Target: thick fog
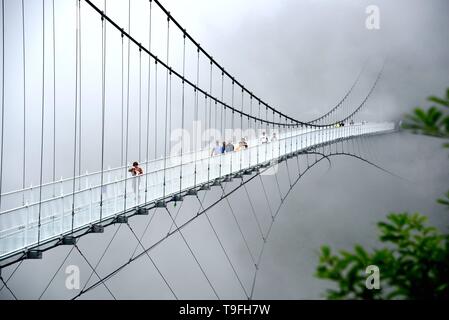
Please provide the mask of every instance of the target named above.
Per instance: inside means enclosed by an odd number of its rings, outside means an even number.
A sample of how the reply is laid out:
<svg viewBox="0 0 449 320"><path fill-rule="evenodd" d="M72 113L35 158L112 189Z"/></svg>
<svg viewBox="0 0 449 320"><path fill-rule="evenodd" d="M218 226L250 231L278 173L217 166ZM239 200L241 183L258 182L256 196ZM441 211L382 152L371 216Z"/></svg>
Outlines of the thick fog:
<svg viewBox="0 0 449 320"><path fill-rule="evenodd" d="M309 121L328 111L342 98L363 69L359 84L345 104L345 111L357 107L365 97L384 63L383 74L359 119L370 121L397 121L419 104L427 108L426 96L443 94L449 85L449 43L447 39L449 3L445 1L303 1L169 0L162 3L213 58L255 95L294 118ZM378 245L375 223L393 211L421 212L429 216L430 222L443 229L448 223L447 210L434 201L447 191L448 157L441 140L401 132L363 139L364 157L397 175L392 176L352 157L334 157L330 163L322 161L305 174L286 199L274 224L264 250L254 290L254 299L319 299L331 284L314 277L320 245L329 244L336 249L348 249L358 242L371 249ZM56 1L55 97L53 87L51 1L46 1L45 54L43 181L51 181L54 172L57 179L100 169L101 129L101 21L98 15L82 0L81 53L81 97L82 109L81 148L78 141L78 158L74 159L75 61L76 1ZM144 160L147 146L150 160L164 155L166 69L159 65L156 77L154 60L150 60L150 107L147 113L149 56L143 52L139 70L139 50L132 44L129 57L130 91L129 143L128 161ZM21 8L19 1L5 0L5 117L2 192L22 188L23 140L23 82ZM25 0L26 32L26 186L39 184L42 95L42 2ZM208 214L246 290L250 293L255 269L251 255L257 256L262 243L246 191L242 189L230 196L229 201L241 225L250 249L246 247L226 201L219 202ZM106 23L106 66L105 167L123 165L121 36ZM176 234L149 253L180 298L216 298L180 235ZM246 298L244 293L205 216L183 229L183 233L221 298ZM174 298L145 254L108 281L107 285L117 299ZM89 235L79 240L79 246L93 264L97 262L115 231L120 228L97 272L104 276L128 260L138 243L128 227L116 225L106 229L103 235ZM71 248L59 247L44 254L43 260L23 262L8 284L19 298L37 299ZM270 208L279 205L280 199L274 176L262 176L270 202L268 206L259 177L248 185L248 193L265 233L270 225ZM74 249L42 298L70 299L80 291L65 288L65 265L78 265L81 270L81 287L87 280L92 270ZM148 1L132 0L131 35L149 49ZM158 8L153 6L151 51L166 63L167 21ZM142 243L147 247L166 234L173 224L166 212L158 210ZM209 92L212 78L212 96L221 97L221 71L214 69L210 78L209 62L201 56L199 86ZM168 64L182 74L183 34L171 24ZM128 30L128 1L107 0L106 12L119 26ZM181 81L173 75L171 120L167 135L180 127ZM175 208L171 203L168 209L175 215L180 207L177 223L185 221L199 210L199 201L189 198ZM185 77L196 84L196 49L187 42ZM285 195L289 184L288 174L297 175L296 161L290 160L288 173L284 164L279 167L280 190ZM379 7L380 30L368 30L365 23L369 4ZM250 112L249 96L242 98L240 88L235 88L235 107ZM138 235L142 234L151 215L132 219L131 224ZM82 298L113 298L101 284ZM124 101L126 108L128 47L124 40ZM232 105L231 80L224 81L223 100ZM194 91L186 85L186 109L194 109ZM223 192L216 188L204 195L206 207ZM151 135L139 142L139 130L145 132L148 115ZM199 121L204 119L204 97L199 97ZM194 116L192 110L186 114L186 128L190 131ZM4 287L0 292L1 299L10 299L11 295ZM139 81L140 77L142 114L139 122ZM16 266L1 271L6 280ZM160 112L153 118L156 93ZM192 141L185 148L192 150L199 146ZM103 10L104 1L93 1ZM53 97L56 102L56 118L53 113ZM304 156L299 164L302 170L306 162ZM200 142L203 147L215 136ZM53 172L53 146L56 152ZM225 127L232 126L228 116ZM234 181L226 190L238 185ZM90 284L98 279L93 275Z"/></svg>

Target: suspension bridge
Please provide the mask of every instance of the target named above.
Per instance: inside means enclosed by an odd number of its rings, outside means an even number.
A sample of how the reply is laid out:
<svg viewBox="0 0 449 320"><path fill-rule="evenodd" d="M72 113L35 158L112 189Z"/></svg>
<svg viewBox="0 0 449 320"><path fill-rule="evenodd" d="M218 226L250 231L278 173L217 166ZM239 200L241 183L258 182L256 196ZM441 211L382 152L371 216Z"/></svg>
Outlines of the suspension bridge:
<svg viewBox="0 0 449 320"><path fill-rule="evenodd" d="M78 298L99 286L105 287L113 299L114 295L106 282L139 258L147 257L173 296L179 298L174 287L149 253L177 233L206 280L214 297L220 299L220 294L182 230L202 217L207 220L245 298L252 299L264 249L281 206L301 177L316 164L333 156L344 155L354 157L387 171L363 157L363 144L370 136L395 132L398 126L392 122L370 122L360 116L381 78L383 66L360 102L348 103L360 81L363 70L340 101L321 116L307 122L293 118L263 100L240 82L212 57L178 22L159 1L122 1L122 11L127 13L126 26L109 15L108 1L73 0L64 2L45 0L39 2L2 0L2 85L0 191L0 291L12 298L19 298L9 284L22 265L34 260L45 260L46 252L60 246L72 248L38 298L42 298L70 254L76 250L90 266L91 274L83 289L72 298ZM112 272L100 275L97 270L117 232L113 236L96 265L89 260L77 244L87 234L101 234L110 226L119 224L129 228L137 244L132 256ZM252 261L254 276L246 286L208 214L213 206L225 202L237 226L236 230ZM258 254L252 250L235 214L237 208L227 198L235 192L247 193L250 211L262 245ZM170 220L170 229L148 246L142 240L157 210L165 212ZM254 208L246 186L259 181L269 210L266 230L262 227L260 214ZM183 222L177 219L183 202L191 196L201 207ZM215 141L237 144L244 137L247 147L217 154L210 154ZM275 207L265 187L264 177L274 177L279 191L280 202ZM281 193L276 169L284 165L288 174L288 192ZM147 217L146 227L141 235L137 234L131 223L138 216ZM133 177L128 170L136 159L144 173ZM206 205L203 197L214 189L219 189L218 195ZM171 136L175 129L180 129L176 145ZM268 141L260 142L261 134L267 135ZM153 47L155 42L163 43L162 48ZM198 124L208 131L205 137ZM12 81L16 90L7 89ZM87 285L94 275L98 279Z"/></svg>

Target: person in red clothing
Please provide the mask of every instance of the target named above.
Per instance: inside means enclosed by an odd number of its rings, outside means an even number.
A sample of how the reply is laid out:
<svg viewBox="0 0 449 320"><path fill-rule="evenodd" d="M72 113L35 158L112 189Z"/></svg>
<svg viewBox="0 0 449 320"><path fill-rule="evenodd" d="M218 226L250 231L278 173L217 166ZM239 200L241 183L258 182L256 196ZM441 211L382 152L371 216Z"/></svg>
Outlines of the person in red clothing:
<svg viewBox="0 0 449 320"><path fill-rule="evenodd" d="M127 171L131 173L133 177L135 177L132 182L134 194L135 194L135 199L137 205L139 201L139 192L140 180L140 176L143 175L143 169L139 166L138 162L134 162L133 165L133 166Z"/></svg>

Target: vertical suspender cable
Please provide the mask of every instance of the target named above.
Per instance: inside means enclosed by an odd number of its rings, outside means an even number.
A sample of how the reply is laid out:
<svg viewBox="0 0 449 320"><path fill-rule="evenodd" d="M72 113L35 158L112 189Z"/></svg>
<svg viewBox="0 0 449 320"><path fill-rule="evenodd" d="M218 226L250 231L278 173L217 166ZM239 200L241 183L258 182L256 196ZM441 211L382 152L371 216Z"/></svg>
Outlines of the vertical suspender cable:
<svg viewBox="0 0 449 320"><path fill-rule="evenodd" d="M141 73L142 67L142 51L140 46L139 49L139 111L138 136L138 145L139 143L138 150L138 158L139 164L142 160L141 148L142 144L142 101L141 97L142 87L142 71Z"/></svg>
<svg viewBox="0 0 449 320"><path fill-rule="evenodd" d="M75 199L76 177L76 167L77 149L77 145L78 131L77 133L78 125L78 76L79 66L78 68L79 60L79 49L78 51L79 43L79 24L80 4L80 0L76 0L76 37L75 52L76 50L75 57L75 94L74 117L74 133L73 168L73 174L72 197L72 212L71 231L73 234L74 228L75 204Z"/></svg>
<svg viewBox="0 0 449 320"><path fill-rule="evenodd" d="M292 149L296 152L298 149L298 126L299 125L295 124L292 129L292 139L294 139L295 143L295 147ZM293 144L293 141L292 142Z"/></svg>
<svg viewBox="0 0 449 320"><path fill-rule="evenodd" d="M149 124L150 122L150 115L151 81L151 55L148 55L148 94L147 117L147 130L146 137L147 135L146 148L146 159L145 182L145 203L147 203L148 191L148 178L149 174L148 173L149 155L150 133L149 128L150 128ZM151 41L152 13L152 1L150 1L149 24L149 49L151 52Z"/></svg>
<svg viewBox="0 0 449 320"><path fill-rule="evenodd" d="M171 77L171 69L166 68L166 76L165 99L165 118L164 147L164 165L163 170L164 174L163 179L163 198L165 198L166 192L166 177L167 155L167 140L168 118L169 96L169 77ZM169 47L170 41L170 18L171 17L167 16L167 29L166 58L167 56L166 62L169 66L169 57L170 57L169 53L170 45Z"/></svg>
<svg viewBox="0 0 449 320"><path fill-rule="evenodd" d="M288 119L286 118L285 117L284 133L285 131L284 146L284 153L287 153L287 141L289 137L288 133L289 133Z"/></svg>
<svg viewBox="0 0 449 320"><path fill-rule="evenodd" d="M209 101L209 113L208 128L210 131L212 120L211 114L212 112L212 98L210 98ZM210 62L210 80L209 93L211 97L212 95L212 66L213 68L212 59ZM208 183L210 180L210 161L211 157L208 157ZM216 123L215 122L214 133L216 128ZM207 102L207 95L206 97L206 104ZM215 136L214 134L214 138L216 138Z"/></svg>
<svg viewBox="0 0 449 320"><path fill-rule="evenodd" d="M223 130L226 125L226 121L224 117L223 119L223 116L226 116L226 112L223 111L227 108L225 106L223 107L222 105L220 112L221 112L220 119L220 133L223 138L223 141L225 141L225 137L226 138ZM221 79L221 101L224 102L224 73L222 70Z"/></svg>
<svg viewBox="0 0 449 320"><path fill-rule="evenodd" d="M121 140L120 159L120 163L122 167L125 167L124 158L124 35L122 31L121 36ZM125 177L127 171L125 169Z"/></svg>
<svg viewBox="0 0 449 320"><path fill-rule="evenodd" d="M232 142L234 145L234 149L236 148L235 143L236 145L235 132L235 119L234 100L235 82L233 78L232 81L232 95L231 99L232 113ZM230 168L230 172L232 175L233 161L233 155L236 153L232 153L231 155Z"/></svg>
<svg viewBox="0 0 449 320"><path fill-rule="evenodd" d="M171 159L171 141L170 137L172 130L172 71L170 68L169 77L169 95L168 114L168 126L167 131L168 129L167 142L167 157ZM171 162L169 162L170 166Z"/></svg>
<svg viewBox="0 0 449 320"><path fill-rule="evenodd" d="M285 118L285 122L284 124L283 122L282 124L282 118L281 116L279 120L280 124L282 132L283 132L284 149L284 153L286 152L287 148L287 140L288 136L286 128L286 125L285 125L287 118Z"/></svg>
<svg viewBox="0 0 449 320"><path fill-rule="evenodd" d="M103 214L103 193L104 177L105 139L105 105L106 79L105 81L106 73L106 26L103 15L101 17L102 33L102 58L101 56L102 64L102 76L101 74L102 82L101 86L102 88L102 96L101 119L101 166L100 199L100 221L102 220ZM106 0L104 2L104 12L106 15Z"/></svg>
<svg viewBox="0 0 449 320"><path fill-rule="evenodd" d="M207 92L205 92L204 95L204 127L205 131L208 131L209 127L210 128L208 120L209 119L208 114L208 109L207 96ZM207 144L207 141L204 141L205 144ZM211 138L209 137L204 137L207 138Z"/></svg>
<svg viewBox="0 0 449 320"><path fill-rule="evenodd" d="M208 111L207 96L205 92L204 97L204 117L205 131L209 128L208 121ZM205 143L207 143L206 140Z"/></svg>
<svg viewBox="0 0 449 320"><path fill-rule="evenodd" d="M154 121L154 138L155 136L154 143L154 147L155 159L157 159L158 139L158 63L156 58L155 61L155 83L154 87L155 91L155 102Z"/></svg>
<svg viewBox="0 0 449 320"><path fill-rule="evenodd" d="M275 131L275 123L274 125L275 119L275 112L273 110L273 117L272 132L273 130L272 138L274 137ZM271 157L273 160L274 156L274 143L278 142L277 141L273 141L272 139L271 153L272 151Z"/></svg>
<svg viewBox="0 0 449 320"><path fill-rule="evenodd" d="M295 128L291 125L293 124L292 121L288 121L289 123L290 124L291 124L288 128L290 135L290 154L293 150L293 128Z"/></svg>
<svg viewBox="0 0 449 320"><path fill-rule="evenodd" d="M154 137L155 137L154 142L154 147L155 159L157 159L158 137L158 66L157 59L155 59L155 103L154 122L154 128L155 132Z"/></svg>
<svg viewBox="0 0 449 320"><path fill-rule="evenodd" d="M208 117L208 107L207 96L205 93L204 98L205 98L204 102L205 118L205 130L210 132L210 121L208 120L212 119L210 117L210 111ZM212 157L208 157L207 160L207 180L209 183L210 173L210 158ZM209 135L210 137L210 134Z"/></svg>
<svg viewBox="0 0 449 320"><path fill-rule="evenodd" d="M265 124L265 129L267 137L268 137L268 133L269 125L267 121ZM268 121L268 107L264 107L266 108L265 116L265 120ZM260 104L260 101L259 102Z"/></svg>
<svg viewBox="0 0 449 320"><path fill-rule="evenodd" d="M167 154L170 159L171 155L171 143L172 123L172 73L170 68L169 77L169 97L168 116L168 134L167 138L168 142Z"/></svg>
<svg viewBox="0 0 449 320"><path fill-rule="evenodd" d="M261 107L260 100L258 100L258 117L260 120L260 124L258 123L256 119L255 120L256 134L256 138L258 137L260 129L261 129L262 124L261 111Z"/></svg>
<svg viewBox="0 0 449 320"><path fill-rule="evenodd" d="M3 178L4 142L4 117L5 101L4 97L5 93L5 69L4 71L5 65L5 30L4 32L5 26L4 21L5 17L4 12L5 8L4 7L4 0L2 0L2 92L1 127L1 131L0 154L0 194L2 194ZM0 196L0 211L1 209L1 203L2 197Z"/></svg>
<svg viewBox="0 0 449 320"><path fill-rule="evenodd" d="M278 157L280 156L281 152L281 140L280 142L282 135L282 118L280 117L282 117L279 113L279 123L278 127L279 131L278 140L279 140L278 147Z"/></svg>
<svg viewBox="0 0 449 320"><path fill-rule="evenodd" d="M78 23L79 27L79 48L78 46L79 54L79 140L79 149L78 158L79 156L78 163L78 174L81 178L82 166L81 167L82 162L82 39L81 16L81 6L79 9L79 13L78 17L79 21ZM80 177L78 186L81 187L81 179Z"/></svg>
<svg viewBox="0 0 449 320"><path fill-rule="evenodd" d="M184 141L185 119L185 83L184 79L185 75L185 67L186 45L186 35L184 31L183 36L183 61L182 68L183 72L182 87L182 118L181 122L182 129L181 138L180 159L180 174L179 191L180 193L182 189L183 169L183 153Z"/></svg>
<svg viewBox="0 0 449 320"><path fill-rule="evenodd" d="M213 66L212 61L210 61L210 84L209 93L211 97L209 100L209 128L211 127L212 121L212 90L213 78L212 80ZM216 122L216 112L214 112L214 132L217 127ZM216 138L215 136L214 134L214 138Z"/></svg>
<svg viewBox="0 0 449 320"><path fill-rule="evenodd" d="M45 0L42 0L42 30L43 34L42 41L42 84L41 117L41 131L40 154L40 171L39 194L39 202L38 225L38 247L40 243L40 238L41 232L40 227L41 227L42 195L43 173L43 165L44 143L44 131L45 99Z"/></svg>
<svg viewBox="0 0 449 320"><path fill-rule="evenodd" d="M255 120L255 125L256 139L256 143L258 146L259 142L259 134L258 125L259 127L257 120ZM261 108L260 101L259 99L258 108L258 118L261 119ZM257 148L257 164L259 164L259 145ZM262 121L261 122L262 124Z"/></svg>
<svg viewBox="0 0 449 320"><path fill-rule="evenodd" d="M220 134L218 138L221 146L223 141L222 137L222 133L221 135L222 129L222 121L220 117ZM219 175L217 176L221 177L221 171L223 155L221 155L220 154L219 169ZM214 109L217 114L218 103L217 105L217 100L214 101L214 102ZM223 154L224 154L225 150L224 148L223 150Z"/></svg>
<svg viewBox="0 0 449 320"><path fill-rule="evenodd" d="M241 106L240 121L241 137L241 141L242 141L244 136L243 135L243 114L244 96L244 88L242 87L241 93L242 91ZM244 149L241 149L239 155L240 153L240 170L242 170L243 164L243 154Z"/></svg>
<svg viewBox="0 0 449 320"><path fill-rule="evenodd" d="M227 120L226 113L226 106L223 106L221 109L221 122L222 120L221 129L221 134L223 138L223 141L225 141L228 143L231 141L226 141L227 138L226 135ZM221 101L224 101L224 72L222 69L222 86ZM227 157L231 158L232 157L232 153L230 156ZM221 173L220 171L220 175L221 177ZM220 169L221 171L221 166Z"/></svg>
<svg viewBox="0 0 449 320"><path fill-rule="evenodd" d="M268 126L266 122L265 125L265 134L267 137L267 143L265 145L265 157L264 161L267 161L268 145L268 144L272 142L270 136L268 134ZM268 109L265 105L265 120L268 121ZM261 121L260 125L261 129L263 125ZM259 102L259 107L261 103L260 104L260 99Z"/></svg>
<svg viewBox="0 0 449 320"><path fill-rule="evenodd" d="M289 131L290 147L290 152L289 152L290 154L293 150L293 126L291 126L291 121L287 120L289 124L289 126L287 128L288 132Z"/></svg>
<svg viewBox="0 0 449 320"><path fill-rule="evenodd" d="M296 125L295 128L295 151L298 151L298 140L299 134L298 136L299 132L299 125Z"/></svg>
<svg viewBox="0 0 449 320"><path fill-rule="evenodd" d="M243 135L243 118L244 102L244 90L242 87L242 92L241 105L240 122L241 122L240 127L242 131L241 136L241 138L245 137Z"/></svg>
<svg viewBox="0 0 449 320"><path fill-rule="evenodd" d="M285 126L282 120L282 116L279 116L280 128L281 133L284 144L284 153L286 149L286 141ZM280 149L281 151L281 146L279 147ZM281 155L281 152L280 153Z"/></svg>
<svg viewBox="0 0 449 320"><path fill-rule="evenodd" d="M24 0L22 0L21 12L22 26L22 46L23 52L22 50L23 57L22 55L23 71L23 157L22 178L22 188L25 189L26 179L26 118L26 61L26 55L25 32L25 17ZM25 196L23 193L22 200L22 205L24 205L25 200Z"/></svg>
<svg viewBox="0 0 449 320"><path fill-rule="evenodd" d="M252 100L253 98L251 93L250 96L250 111L249 115L252 115ZM249 159L249 166L251 166L251 151L252 150L248 149ZM250 129L251 125L250 117L248 115L248 130Z"/></svg>
<svg viewBox="0 0 449 320"><path fill-rule="evenodd" d="M194 133L194 188L196 188L197 178L197 151L198 147L197 144L197 140L200 138L197 136L198 116L198 91L196 88L199 84L199 67L200 51L198 46L197 51L197 63L196 86L194 89L195 96L194 111L194 129L193 127Z"/></svg>
<svg viewBox="0 0 449 320"><path fill-rule="evenodd" d="M127 52L128 50L127 59L127 90L126 115L126 119L125 150L125 166L124 171L125 169L124 192L124 211L126 211L127 199L127 185L128 177L127 172L128 158L129 136L129 122L130 92L130 38L128 38L128 45ZM131 35L131 0L128 0L128 31Z"/></svg>
<svg viewBox="0 0 449 320"><path fill-rule="evenodd" d="M327 116L326 115L323 119L323 122L325 126L325 139L326 143L328 142L329 138L329 125L327 121L326 120ZM324 154L324 149L325 145L323 147L323 152Z"/></svg>
<svg viewBox="0 0 449 320"><path fill-rule="evenodd" d="M56 179L56 38L55 15L55 0L52 0L52 29L53 51L53 166L53 170L52 181L54 182ZM55 190L53 190L53 196L55 196Z"/></svg>
<svg viewBox="0 0 449 320"><path fill-rule="evenodd" d="M220 119L221 123L221 127L220 132L224 142L226 143L226 138L227 138L225 133L227 124L226 121L226 107L224 106L222 106L221 111L221 117ZM221 83L221 101L225 102L224 101L224 72L222 69L221 78L222 76ZM222 174L222 161L220 164L220 177Z"/></svg>
<svg viewBox="0 0 449 320"><path fill-rule="evenodd" d="M268 134L268 132L269 126L267 122L265 124L265 131L267 138L267 145L268 143L272 143L271 139ZM267 160L268 150L268 148L266 144L265 149L265 161ZM268 107L266 107L265 118L266 121L268 121ZM260 99L259 102L260 104Z"/></svg>
<svg viewBox="0 0 449 320"><path fill-rule="evenodd" d="M249 114L247 118L248 124L247 129L250 129L251 127L251 123L250 116L252 116L252 100L253 98L251 93L250 95L250 110Z"/></svg>

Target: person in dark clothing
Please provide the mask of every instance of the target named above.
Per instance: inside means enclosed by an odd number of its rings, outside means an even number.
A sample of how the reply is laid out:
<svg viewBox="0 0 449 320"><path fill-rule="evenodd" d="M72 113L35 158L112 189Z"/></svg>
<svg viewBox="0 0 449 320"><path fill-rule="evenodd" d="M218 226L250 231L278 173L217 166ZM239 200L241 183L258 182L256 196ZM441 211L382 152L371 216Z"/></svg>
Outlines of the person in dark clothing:
<svg viewBox="0 0 449 320"><path fill-rule="evenodd" d="M234 146L230 140L229 143L226 145L225 150L226 154L228 152L233 152L234 150Z"/></svg>

